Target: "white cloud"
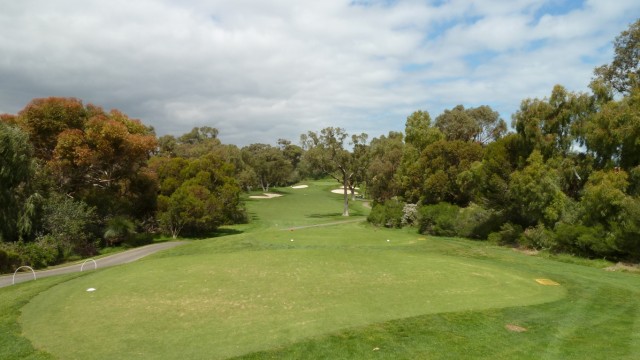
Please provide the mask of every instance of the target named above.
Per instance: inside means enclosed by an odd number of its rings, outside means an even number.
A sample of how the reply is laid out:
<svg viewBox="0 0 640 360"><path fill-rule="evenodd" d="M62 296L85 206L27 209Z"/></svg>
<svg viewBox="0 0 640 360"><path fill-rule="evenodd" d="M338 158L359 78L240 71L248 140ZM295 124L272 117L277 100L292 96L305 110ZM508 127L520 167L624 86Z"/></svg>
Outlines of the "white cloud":
<svg viewBox="0 0 640 360"><path fill-rule="evenodd" d="M200 125L218 126L222 140L242 145L254 142L274 143L280 137L296 140L299 134L327 126L339 126L377 136L390 130L402 130L406 116L415 109L429 110L433 116L460 103L470 106L492 104L508 118L523 98L548 95L553 85L560 82L570 90L585 90L594 67L611 59L610 42L633 21L640 8L636 1L565 1L559 3L528 0L475 2L456 0L431 4L426 1L371 2L365 6L351 6L348 0L303 2L290 0L250 1L68 1L49 2L33 1L8 2L0 15L0 27L13 30L0 36L0 78L0 112L17 112L34 96L72 96L110 108L117 108L154 126L159 134L172 133L178 135Z"/></svg>

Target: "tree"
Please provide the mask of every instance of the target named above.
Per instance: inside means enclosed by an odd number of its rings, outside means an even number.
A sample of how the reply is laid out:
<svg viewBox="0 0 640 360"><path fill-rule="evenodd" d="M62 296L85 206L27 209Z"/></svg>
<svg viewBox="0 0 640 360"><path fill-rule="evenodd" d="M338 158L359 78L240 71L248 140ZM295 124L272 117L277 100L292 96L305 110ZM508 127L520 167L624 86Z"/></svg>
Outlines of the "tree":
<svg viewBox="0 0 640 360"><path fill-rule="evenodd" d="M109 214L132 214L133 200L143 198L155 189L155 183L146 170L147 162L151 154L157 147L157 141L152 129L116 110L106 113L99 113L85 121L81 129L68 129L61 132L58 136L52 159L48 162L48 166L52 169L60 190L72 196L76 196L97 207L102 216ZM151 190L143 186L151 186ZM140 216L146 214L134 214Z"/></svg>
<svg viewBox="0 0 640 360"><path fill-rule="evenodd" d="M175 237L183 233L189 235L197 235L206 234L216 230L220 225L237 223L246 221L246 215L240 201L240 188L235 178L235 170L233 165L227 161L218 153L210 153L198 158L166 157L155 157L150 160L150 167L157 176L159 184L158 207L157 218L163 231Z"/></svg>
<svg viewBox="0 0 640 360"><path fill-rule="evenodd" d="M512 173L509 184L509 191L511 215L519 223L525 227L534 226L541 223L550 228L561 219L567 202L566 196L561 190L558 177L556 173L545 165L541 153L536 149L527 160L527 166L523 169Z"/></svg>
<svg viewBox="0 0 640 360"><path fill-rule="evenodd" d="M425 203L434 204L445 202L464 206L468 204L472 194L470 184L471 179L470 172L472 164L482 159L483 147L478 143L459 141L448 141L442 140L428 146L422 154L419 160L420 167L424 170L421 191L422 198Z"/></svg>
<svg viewBox="0 0 640 360"><path fill-rule="evenodd" d="M20 235L20 223L21 218L28 215L23 213L25 201L29 195L25 192L25 188L32 178L34 174L34 169L32 159L33 150L28 138L27 134L16 127L0 122L0 240L17 240Z"/></svg>
<svg viewBox="0 0 640 360"><path fill-rule="evenodd" d="M600 66L593 71L597 80L600 80L617 91L618 93L625 94L630 93L631 89L638 86L640 79L640 18L630 25L628 29L622 32L614 41L614 58L611 64Z"/></svg>
<svg viewBox="0 0 640 360"><path fill-rule="evenodd" d="M425 111L419 110L414 112L409 116L407 117L405 125L405 142L413 147L419 154L429 145L444 138L444 136L440 130L431 126L431 119L429 113Z"/></svg>
<svg viewBox="0 0 640 360"><path fill-rule="evenodd" d="M418 202L420 198L423 178L423 169L420 167L419 160L421 153L430 145L445 138L439 129L431 126L431 120L428 112L419 110L407 117L405 125L405 144L403 151L402 159L397 175L401 192L406 201L414 203Z"/></svg>
<svg viewBox="0 0 640 360"><path fill-rule="evenodd" d="M85 121L94 114L103 112L101 109L92 105L84 106L80 100L73 98L50 97L44 98L34 99L19 112L17 121L21 128L27 132L35 149L35 156L45 160L50 160L53 156L53 151L56 147L58 135L64 131L70 129L82 129Z"/></svg>
<svg viewBox="0 0 640 360"><path fill-rule="evenodd" d="M591 112L592 99L585 94L577 94L568 92L564 87L557 85L553 89L550 98L541 99L527 99L522 101L519 109L513 116L513 121L512 125L522 140L528 156L535 149L540 151L545 160L557 155L562 156L567 156L578 139L578 134L582 131L580 127Z"/></svg>
<svg viewBox="0 0 640 360"><path fill-rule="evenodd" d="M350 188L353 188L353 177L359 170L359 163L354 161L354 157L352 153L345 149L345 140L349 137L343 128L339 128L327 127L318 133L310 131L306 134L301 135L301 142L306 151L304 155L310 166L333 178L343 186L344 194L344 199L343 216L349 216L349 199L348 192ZM359 138L366 139L366 135L362 134Z"/></svg>
<svg viewBox="0 0 640 360"><path fill-rule="evenodd" d="M404 147L403 134L398 132L389 132L388 136L383 135L379 138L374 138L370 144L370 164L367 170L367 185L368 192L375 202L381 204L395 196L399 195L400 189L397 173L402 160Z"/></svg>
<svg viewBox="0 0 640 360"><path fill-rule="evenodd" d="M506 123L500 117L498 112L494 111L488 106L484 105L476 108L465 109L463 105L458 105L450 110L446 110L436 118L435 126L444 134L447 140L475 141L485 145L500 138L506 131Z"/></svg>
<svg viewBox="0 0 640 360"><path fill-rule="evenodd" d="M270 186L275 185L282 185L286 184L290 177L293 170L292 164L284 155L282 149L265 144L252 144L242 149L242 155L244 162L252 168L260 185L265 192L269 191Z"/></svg>
<svg viewBox="0 0 640 360"><path fill-rule="evenodd" d="M601 168L617 166L629 171L640 164L640 87L632 88L628 95L619 100L609 100L599 105L599 111L595 112L584 122L582 140L588 151L594 154L597 166Z"/></svg>

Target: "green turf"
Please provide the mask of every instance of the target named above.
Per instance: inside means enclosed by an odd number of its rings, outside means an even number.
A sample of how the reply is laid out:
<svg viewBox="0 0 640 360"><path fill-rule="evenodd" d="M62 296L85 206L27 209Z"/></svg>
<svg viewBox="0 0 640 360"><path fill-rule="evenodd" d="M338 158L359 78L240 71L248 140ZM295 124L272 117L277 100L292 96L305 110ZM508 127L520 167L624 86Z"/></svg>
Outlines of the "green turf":
<svg viewBox="0 0 640 360"><path fill-rule="evenodd" d="M632 274L610 273L598 269L532 257L508 249L464 240L423 237L410 230L376 229L360 222L292 230L288 227L313 225L344 220L339 214L341 197L328 193L333 183L314 184L308 189L279 189L285 196L273 199L249 201L248 208L255 219L254 223L230 228L231 235L196 241L125 266L101 270L36 286L40 280L0 290L0 299L8 301L9 314L0 318L0 330L8 329L19 350L4 351L15 358L46 357L27 342L59 359L90 358L163 358L216 359L236 356L249 359L298 359L302 358L357 359L477 358L496 359L634 358L640 351L640 276ZM562 286L543 286L535 282L535 278L550 278ZM527 328L521 334L505 329L508 323ZM353 212L363 216L367 209L357 202ZM19 322L26 337L21 336L16 322L18 309L23 310ZM84 291L91 286L98 290L91 293Z"/></svg>

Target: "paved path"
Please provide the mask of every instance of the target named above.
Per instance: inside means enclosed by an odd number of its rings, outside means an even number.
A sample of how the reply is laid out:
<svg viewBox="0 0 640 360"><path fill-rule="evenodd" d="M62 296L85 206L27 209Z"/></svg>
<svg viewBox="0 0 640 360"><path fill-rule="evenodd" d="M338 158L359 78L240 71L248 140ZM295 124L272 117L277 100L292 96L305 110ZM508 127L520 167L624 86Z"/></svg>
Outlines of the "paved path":
<svg viewBox="0 0 640 360"><path fill-rule="evenodd" d="M103 268L131 262L161 250L172 248L179 245L185 244L187 242L173 241L144 246L119 253L96 259L97 268ZM48 270L36 271L36 277L39 278L77 272L81 271L82 263L66 266ZM26 281L33 280L33 274L27 269L23 269L15 275L15 283ZM9 275L0 276L0 287L12 285L13 279L13 274ZM93 270L95 265L92 261L88 261L84 266L84 270Z"/></svg>

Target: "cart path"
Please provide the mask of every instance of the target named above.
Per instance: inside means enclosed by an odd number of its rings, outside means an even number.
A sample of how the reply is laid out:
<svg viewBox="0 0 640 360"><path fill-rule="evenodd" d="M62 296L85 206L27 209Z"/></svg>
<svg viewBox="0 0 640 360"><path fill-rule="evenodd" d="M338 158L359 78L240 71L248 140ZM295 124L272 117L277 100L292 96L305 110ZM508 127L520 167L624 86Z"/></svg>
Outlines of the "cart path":
<svg viewBox="0 0 640 360"><path fill-rule="evenodd" d="M148 255L167 249L188 243L183 241L173 241L148 245L96 259L95 260L98 269L132 262ZM81 271L82 263L65 266L48 270L36 271L36 278L40 278L70 273ZM33 279L33 274L27 269L22 269L15 277L15 284ZM7 286L12 285L13 281L13 274L0 276L0 288ZM92 261L88 261L84 266L84 270L92 270L96 267Z"/></svg>

